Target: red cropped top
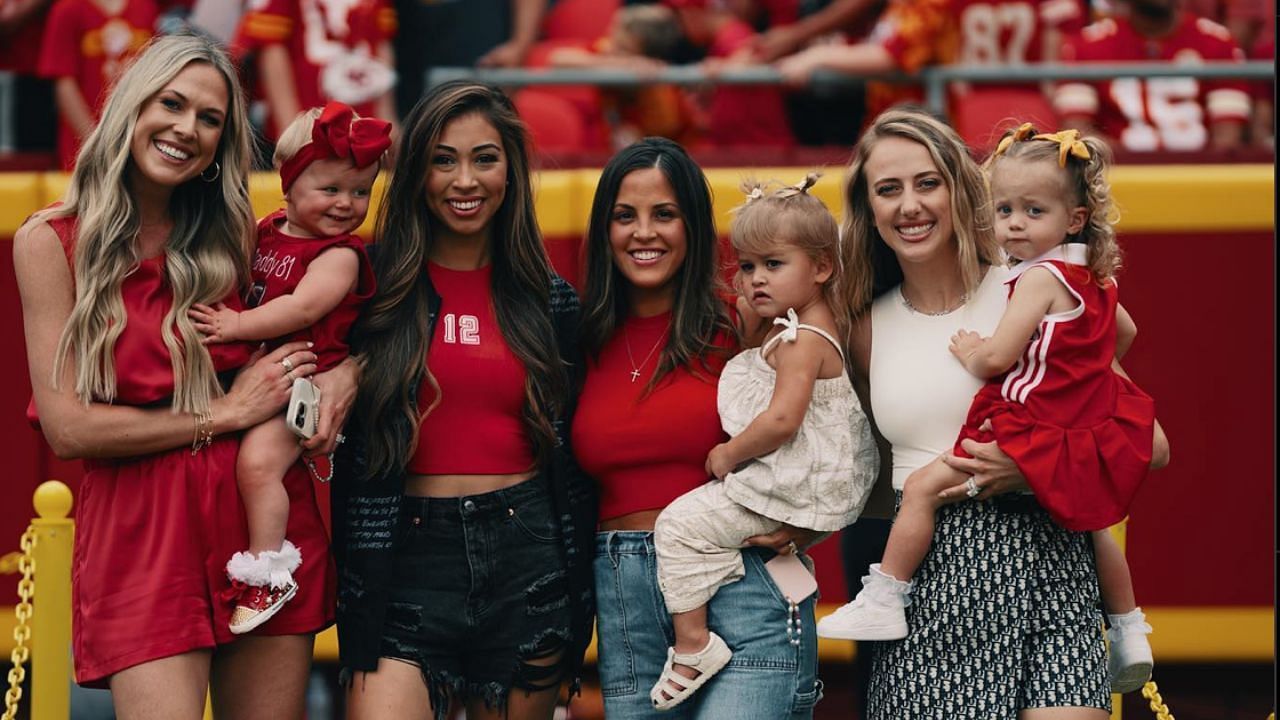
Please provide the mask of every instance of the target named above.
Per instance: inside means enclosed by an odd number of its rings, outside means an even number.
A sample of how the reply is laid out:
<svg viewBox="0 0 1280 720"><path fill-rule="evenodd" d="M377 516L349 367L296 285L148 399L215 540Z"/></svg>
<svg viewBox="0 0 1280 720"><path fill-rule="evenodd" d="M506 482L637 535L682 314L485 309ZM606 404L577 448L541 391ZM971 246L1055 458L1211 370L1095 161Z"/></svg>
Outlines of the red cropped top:
<svg viewBox="0 0 1280 720"><path fill-rule="evenodd" d="M643 393L656 368L672 316L668 312L651 318L628 318L602 349L597 362L588 361L586 377L572 425L572 446L581 468L597 480L600 491L600 520L605 520L644 510L661 509L682 494L706 482L705 462L710 449L729 438L721 429L716 402L718 376L725 360L711 357L707 371L697 375L682 367L666 375L647 397ZM731 341L725 337L718 345L731 349Z"/></svg>
<svg viewBox="0 0 1280 720"><path fill-rule="evenodd" d="M418 445L406 468L410 474L506 474L526 472L534 466L533 448L522 420L525 400L525 368L504 342L492 305L490 289L491 267L459 272L428 262L427 273L442 301L429 344L426 365L439 387L439 404L421 420ZM437 390L425 377L418 391L418 408L425 411L437 398Z"/></svg>

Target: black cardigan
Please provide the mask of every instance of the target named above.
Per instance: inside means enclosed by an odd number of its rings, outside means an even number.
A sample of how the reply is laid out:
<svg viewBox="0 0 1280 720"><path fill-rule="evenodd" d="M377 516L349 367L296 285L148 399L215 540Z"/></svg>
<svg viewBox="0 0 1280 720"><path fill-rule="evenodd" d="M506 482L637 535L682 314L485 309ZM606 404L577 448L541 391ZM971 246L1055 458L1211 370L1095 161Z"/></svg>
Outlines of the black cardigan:
<svg viewBox="0 0 1280 720"><path fill-rule="evenodd" d="M331 486L333 528L332 549L339 573L337 608L339 659L345 673L374 670L379 659L392 562L405 476L403 469L363 481L365 461L360 440L363 434L354 422L348 424L348 441L336 452L334 481ZM548 485L563 534L562 553L568 575L571 616L571 637L566 650L572 691L579 688L583 656L591 638L595 614L592 560L599 504L594 482L579 469L570 451L569 432L582 370L578 344L580 306L575 290L561 278L552 276L549 309L561 357L569 365L570 394L562 414L552 420L558 443L540 469L540 476ZM432 335L442 299L428 283L429 317L426 338Z"/></svg>

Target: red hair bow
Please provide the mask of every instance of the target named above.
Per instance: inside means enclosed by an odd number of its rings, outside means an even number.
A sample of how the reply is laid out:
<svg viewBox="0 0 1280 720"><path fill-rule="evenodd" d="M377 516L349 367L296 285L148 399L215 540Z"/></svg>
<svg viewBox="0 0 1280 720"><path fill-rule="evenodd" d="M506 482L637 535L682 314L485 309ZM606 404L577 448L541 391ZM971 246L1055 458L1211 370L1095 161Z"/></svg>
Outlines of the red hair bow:
<svg viewBox="0 0 1280 720"><path fill-rule="evenodd" d="M305 145L280 167L282 190L286 193L306 167L316 160L331 158L349 158L357 168L363 168L378 161L391 144L390 132L391 123L373 118L356 118L352 107L339 102L329 101L313 124L311 142Z"/></svg>

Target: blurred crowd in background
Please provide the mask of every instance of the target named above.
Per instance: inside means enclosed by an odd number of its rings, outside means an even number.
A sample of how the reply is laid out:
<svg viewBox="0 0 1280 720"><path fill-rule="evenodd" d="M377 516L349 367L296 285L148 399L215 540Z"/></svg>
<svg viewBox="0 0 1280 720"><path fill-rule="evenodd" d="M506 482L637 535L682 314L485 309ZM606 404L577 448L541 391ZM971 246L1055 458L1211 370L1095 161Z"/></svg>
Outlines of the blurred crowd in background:
<svg viewBox="0 0 1280 720"><path fill-rule="evenodd" d="M768 64L780 70L784 84L679 87L649 83L626 89L604 89L589 85L524 88L514 98L541 152L609 152L645 135L669 136L691 148L754 152L809 146L850 146L865 123L891 104L922 99L920 85L872 81L837 84L812 82L822 71L860 78L915 72L932 65L959 63L1017 66L1046 62L1166 62L1180 64L1274 58L1275 12L1266 0L659 0L244 0L0 0L0 80L8 85L0 115L7 154L46 159L50 167L72 168L78 143L91 130L107 89L123 64L152 34L194 28L225 41L241 64L263 150L299 111L336 99L396 124L423 92L427 70L446 67L619 68L646 74L670 64L700 63L710 77L727 67ZM1000 120L1015 116L1102 134L1123 152L1178 153L1273 146L1274 80L1168 78L951 85L946 113L974 148L987 147Z"/></svg>

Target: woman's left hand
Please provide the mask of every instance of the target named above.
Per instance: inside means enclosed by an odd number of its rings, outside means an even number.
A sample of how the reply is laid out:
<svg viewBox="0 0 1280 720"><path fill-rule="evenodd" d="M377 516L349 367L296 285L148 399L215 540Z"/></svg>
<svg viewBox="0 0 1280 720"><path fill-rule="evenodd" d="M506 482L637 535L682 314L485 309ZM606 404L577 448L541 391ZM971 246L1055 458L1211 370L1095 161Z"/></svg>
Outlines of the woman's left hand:
<svg viewBox="0 0 1280 720"><path fill-rule="evenodd" d="M773 550L779 554L789 554L804 550L827 534L820 531L801 528L783 524L779 529L771 533L756 535L746 538L743 542L745 546L765 547Z"/></svg>
<svg viewBox="0 0 1280 720"><path fill-rule="evenodd" d="M980 491L973 499L983 501L997 495L1013 491L1027 490L1029 486L1012 459L1000 449L995 441L983 443L970 439L962 441L962 448L973 457L969 458L957 457L948 452L941 456L943 464L972 478ZM939 493L944 497L950 499L965 498L968 478L964 481ZM991 430L990 420L986 420L979 429L987 433Z"/></svg>
<svg viewBox="0 0 1280 720"><path fill-rule="evenodd" d="M333 452L338 444L346 439L341 435L355 397L361 372L359 363L349 356L342 363L327 371L313 376L312 381L320 390L321 399L317 432L311 437L301 442L305 456L312 457L326 455Z"/></svg>

